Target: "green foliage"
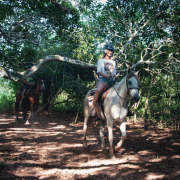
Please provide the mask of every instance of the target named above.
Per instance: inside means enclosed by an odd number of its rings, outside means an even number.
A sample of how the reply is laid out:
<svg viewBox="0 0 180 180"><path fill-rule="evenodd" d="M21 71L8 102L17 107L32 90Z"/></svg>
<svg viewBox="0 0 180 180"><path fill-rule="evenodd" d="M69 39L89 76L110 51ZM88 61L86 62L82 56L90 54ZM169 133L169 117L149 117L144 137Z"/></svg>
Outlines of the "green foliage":
<svg viewBox="0 0 180 180"><path fill-rule="evenodd" d="M0 7L2 15L0 21L2 25L0 28L3 34L3 38L1 38L1 43L0 48L4 50L0 54L4 67L12 68L17 71L26 69L25 67L29 64L33 64L40 58L48 52L51 51L48 55L56 53L58 54L65 55L63 52L66 48L66 55L70 55L70 53L74 44L73 40L70 36L73 30L78 27L79 15L76 9L70 12L59 7L51 3L47 0L37 1L13 1L7 1L1 2ZM70 1L63 1L60 5L66 9L73 9L74 7L72 6ZM69 44L69 51L67 48L67 44ZM42 51L45 50L45 52Z"/></svg>
<svg viewBox="0 0 180 180"><path fill-rule="evenodd" d="M152 82L147 82L147 78L143 80L142 85L143 96L141 99L141 104L137 111L139 115L144 117L145 119L145 105L147 98L149 99L147 111L148 113L148 124L150 125L154 124L159 125L165 125L174 129L178 129L180 121L179 116L179 109L180 97L178 91L179 87L180 87L179 83L177 79L175 79L173 75L167 75L162 73L159 75L156 74ZM148 93L150 93L149 98L147 96Z"/></svg>
<svg viewBox="0 0 180 180"><path fill-rule="evenodd" d="M16 71L24 71L27 65L33 65L44 56L56 54L80 60L86 62L96 64L98 59L102 56L104 43L112 43L115 47L115 55L125 48L119 55L116 60L118 69L125 69L129 64L133 65L142 60L141 62L148 61L153 63L139 65L137 69L144 69L141 78L141 89L142 93L140 102L136 112L140 117L147 118L149 124L165 124L177 128L179 121L178 117L179 113L179 57L179 17L180 8L178 0L171 1L169 0L151 0L147 1L141 0L108 0L104 5L98 1L82 0L77 6L72 4L72 1L58 1L63 9L47 0L43 0L39 1L35 0L16 0L4 1L0 0L0 20L1 24L0 29L0 50L0 65L8 69L12 69ZM43 66L35 76L36 79L44 79L47 87L51 89L51 100L57 96L55 103L54 110L65 110L78 111L82 112L82 104L84 96L89 89L95 86L93 72L88 70L58 62L52 62ZM6 109L14 102L14 98L17 88L22 83L2 81L1 86L1 109ZM128 43L129 39L138 31L137 35ZM145 106L148 98L147 107ZM130 62L127 65L126 61Z"/></svg>
<svg viewBox="0 0 180 180"><path fill-rule="evenodd" d="M75 76L70 73L66 73L69 71L65 70L64 72L65 72L63 80L63 85L61 89L58 91L61 91L61 92L58 96L56 100L57 105L54 108L53 106L53 110L58 111L56 110L61 111L66 110L73 112L81 112L82 114L83 106L83 99L84 99L86 94L89 90L90 89L89 85L94 86L94 83L91 83L87 81L83 81L78 73L77 74L76 76ZM64 68L68 68L69 70L69 66ZM73 68L72 66L71 68ZM64 90L62 91L60 90Z"/></svg>
<svg viewBox="0 0 180 180"><path fill-rule="evenodd" d="M15 98L15 94L14 89L10 81L6 80L8 81L5 81L1 79L0 80L0 113L11 112L13 112L14 108Z"/></svg>

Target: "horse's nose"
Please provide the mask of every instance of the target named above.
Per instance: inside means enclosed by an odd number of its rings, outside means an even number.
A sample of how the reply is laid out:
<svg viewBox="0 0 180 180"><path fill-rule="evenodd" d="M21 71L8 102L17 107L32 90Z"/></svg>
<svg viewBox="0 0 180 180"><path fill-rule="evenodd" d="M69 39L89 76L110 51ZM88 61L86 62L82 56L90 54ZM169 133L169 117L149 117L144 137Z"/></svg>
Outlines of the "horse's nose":
<svg viewBox="0 0 180 180"><path fill-rule="evenodd" d="M134 102L138 102L140 99L140 97L137 93L133 98Z"/></svg>

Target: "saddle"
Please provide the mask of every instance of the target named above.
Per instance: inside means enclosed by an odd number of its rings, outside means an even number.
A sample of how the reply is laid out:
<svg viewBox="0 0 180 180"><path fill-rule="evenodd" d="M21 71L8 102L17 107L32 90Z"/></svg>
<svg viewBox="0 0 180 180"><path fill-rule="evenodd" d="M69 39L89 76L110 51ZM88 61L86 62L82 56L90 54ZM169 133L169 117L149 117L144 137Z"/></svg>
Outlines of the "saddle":
<svg viewBox="0 0 180 180"><path fill-rule="evenodd" d="M98 102L103 102L110 90L110 87L109 89L102 91L103 92L99 95ZM90 91L88 96L88 100L91 101L93 100L93 96L94 96L96 90L94 89Z"/></svg>
<svg viewBox="0 0 180 180"><path fill-rule="evenodd" d="M111 88L114 84L106 86L103 90L99 95L99 96L98 100L95 106L95 110L97 113L99 112L97 111L101 109L104 114L104 110L103 103L109 92ZM94 89L90 91L88 97L89 102L92 102L94 94L95 94L96 89Z"/></svg>

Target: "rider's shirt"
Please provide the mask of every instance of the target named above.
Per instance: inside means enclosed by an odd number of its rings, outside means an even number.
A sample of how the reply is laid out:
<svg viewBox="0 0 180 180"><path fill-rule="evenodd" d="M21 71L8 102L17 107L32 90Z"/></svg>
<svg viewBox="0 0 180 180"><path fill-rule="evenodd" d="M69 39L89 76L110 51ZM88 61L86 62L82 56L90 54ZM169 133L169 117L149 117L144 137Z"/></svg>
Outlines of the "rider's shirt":
<svg viewBox="0 0 180 180"><path fill-rule="evenodd" d="M110 75L116 74L116 65L115 61L111 60L107 60L103 58L98 60L97 69L97 73L100 72L104 73L105 74L112 74ZM100 74L99 77L102 77Z"/></svg>

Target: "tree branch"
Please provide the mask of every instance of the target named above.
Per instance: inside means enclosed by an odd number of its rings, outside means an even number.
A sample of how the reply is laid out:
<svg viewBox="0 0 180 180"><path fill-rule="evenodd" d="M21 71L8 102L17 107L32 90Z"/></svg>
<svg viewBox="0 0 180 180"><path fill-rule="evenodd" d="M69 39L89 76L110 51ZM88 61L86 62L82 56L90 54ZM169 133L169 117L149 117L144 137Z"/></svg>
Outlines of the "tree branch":
<svg viewBox="0 0 180 180"><path fill-rule="evenodd" d="M15 81L20 81L25 79L31 76L37 72L44 64L54 61L58 61L73 65L88 69L95 71L97 69L97 65L92 64L65 57L64 57L57 55L49 55L39 60L30 70L22 72L16 72L12 70L6 70L5 68L1 67L0 68L0 75L1 77ZM164 52L161 51L161 48L167 45L172 43L170 39L166 39L166 40L158 42L154 42L150 44L154 44L154 48L150 48L150 45L146 48L142 51L141 55L141 59L136 63L131 66L130 62L128 61L122 60L117 58L117 60L119 60L130 65L131 67L131 69L133 69L140 65L145 64L149 64L147 65L154 64L162 64L159 62L153 61L154 58L164 53ZM124 73L128 70L126 69L122 70L117 70L117 73ZM147 59L145 61L145 59L148 55L150 55L152 56ZM168 60L173 59L170 54ZM175 59L175 63L179 63L179 61ZM176 72L175 72L173 73L178 73Z"/></svg>
<svg viewBox="0 0 180 180"><path fill-rule="evenodd" d="M63 10L70 12L73 11L71 9L63 7L60 3L53 1L55 0L50 0L51 3L54 4Z"/></svg>
<svg viewBox="0 0 180 180"><path fill-rule="evenodd" d="M154 19L159 16L162 12L162 11L159 12L153 16L148 20L140 27L138 28L137 26L137 30L135 30L133 34L130 30L130 28L128 28L130 33L130 37L129 38L125 44L126 45L123 45L119 52L116 54L117 55L113 57L114 60L118 58L120 55L121 54L122 54L127 47L131 42L137 35L143 28L144 30L144 27L146 27L148 23L149 23ZM124 24L127 26L127 25L123 19Z"/></svg>
<svg viewBox="0 0 180 180"><path fill-rule="evenodd" d="M12 45L14 45L5 34L0 28L0 31L2 35L7 42Z"/></svg>
<svg viewBox="0 0 180 180"><path fill-rule="evenodd" d="M65 57L64 57L57 55L49 55L51 56L47 56L44 58L39 60L30 70L22 72L18 72L12 71L14 70L9 71L2 67L0 67L0 75L1 77L15 81L20 81L25 79L31 76L36 73L44 64L54 61L64 62L69 64L78 66L84 68L92 70L96 70L97 68L97 66L92 64L87 63L73 59Z"/></svg>

